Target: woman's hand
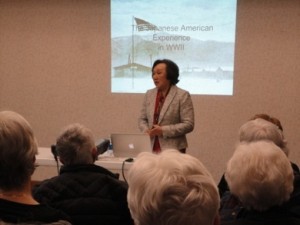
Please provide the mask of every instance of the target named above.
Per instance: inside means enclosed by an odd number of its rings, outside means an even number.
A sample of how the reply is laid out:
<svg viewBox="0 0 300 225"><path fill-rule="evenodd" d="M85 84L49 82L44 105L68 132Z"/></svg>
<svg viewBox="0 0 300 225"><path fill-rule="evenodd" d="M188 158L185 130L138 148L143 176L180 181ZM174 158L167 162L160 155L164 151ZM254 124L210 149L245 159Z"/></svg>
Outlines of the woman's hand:
<svg viewBox="0 0 300 225"><path fill-rule="evenodd" d="M157 136L162 136L162 130L161 126L157 125L154 125L151 130L150 128L147 133L152 137Z"/></svg>

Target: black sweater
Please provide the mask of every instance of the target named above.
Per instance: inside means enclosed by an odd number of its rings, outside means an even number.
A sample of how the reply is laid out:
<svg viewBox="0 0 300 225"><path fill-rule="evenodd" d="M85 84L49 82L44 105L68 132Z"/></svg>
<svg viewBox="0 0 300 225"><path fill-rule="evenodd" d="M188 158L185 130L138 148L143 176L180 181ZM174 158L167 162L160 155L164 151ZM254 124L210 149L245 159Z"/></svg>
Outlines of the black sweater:
<svg viewBox="0 0 300 225"><path fill-rule="evenodd" d="M116 175L104 168L93 164L89 165L83 165L65 166L61 168L60 175L44 181L33 189L33 195L37 201L47 204L63 211L71 217L73 225L133 225L133 221L131 218L127 203L127 191L128 187L126 183L117 179Z"/></svg>

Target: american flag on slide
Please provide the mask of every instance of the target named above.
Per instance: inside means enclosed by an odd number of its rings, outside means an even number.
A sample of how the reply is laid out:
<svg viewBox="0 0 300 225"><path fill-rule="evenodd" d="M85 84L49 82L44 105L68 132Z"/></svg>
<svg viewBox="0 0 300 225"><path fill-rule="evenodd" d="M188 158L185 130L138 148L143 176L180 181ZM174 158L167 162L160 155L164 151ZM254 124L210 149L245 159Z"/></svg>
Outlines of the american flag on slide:
<svg viewBox="0 0 300 225"><path fill-rule="evenodd" d="M159 31L159 28L156 26L146 21L139 18L134 17L135 20L137 25L137 29L139 32L142 31Z"/></svg>

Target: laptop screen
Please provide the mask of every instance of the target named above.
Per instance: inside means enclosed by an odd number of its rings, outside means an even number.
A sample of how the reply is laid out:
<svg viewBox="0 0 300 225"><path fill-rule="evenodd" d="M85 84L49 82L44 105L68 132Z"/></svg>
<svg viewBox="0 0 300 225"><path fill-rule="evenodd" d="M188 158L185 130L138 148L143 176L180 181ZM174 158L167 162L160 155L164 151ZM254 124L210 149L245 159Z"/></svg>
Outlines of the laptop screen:
<svg viewBox="0 0 300 225"><path fill-rule="evenodd" d="M143 134L139 133L139 134L118 133L113 133L112 135L111 133L111 140L113 151L114 156L117 157L123 157L134 158L141 152L152 152L151 142L150 137L148 134Z"/></svg>

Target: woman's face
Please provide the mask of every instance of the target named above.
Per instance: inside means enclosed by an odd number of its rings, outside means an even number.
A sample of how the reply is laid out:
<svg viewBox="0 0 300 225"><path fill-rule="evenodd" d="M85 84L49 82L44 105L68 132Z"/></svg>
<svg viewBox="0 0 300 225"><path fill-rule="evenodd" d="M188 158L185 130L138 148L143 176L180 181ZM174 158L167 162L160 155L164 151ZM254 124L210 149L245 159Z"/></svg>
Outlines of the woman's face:
<svg viewBox="0 0 300 225"><path fill-rule="evenodd" d="M170 80L167 79L166 64L164 63L158 63L153 69L152 74L152 78L156 87L160 90L162 91L164 90L168 90L168 87L169 89L171 83Z"/></svg>

